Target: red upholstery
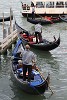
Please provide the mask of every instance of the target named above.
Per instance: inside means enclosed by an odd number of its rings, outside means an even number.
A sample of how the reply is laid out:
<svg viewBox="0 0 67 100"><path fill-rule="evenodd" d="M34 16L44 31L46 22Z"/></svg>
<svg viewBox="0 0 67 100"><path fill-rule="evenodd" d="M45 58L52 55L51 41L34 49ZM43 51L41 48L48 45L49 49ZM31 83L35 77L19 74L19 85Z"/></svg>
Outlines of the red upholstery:
<svg viewBox="0 0 67 100"><path fill-rule="evenodd" d="M35 38L35 36L29 36L29 41L33 42L33 38Z"/></svg>
<svg viewBox="0 0 67 100"><path fill-rule="evenodd" d="M27 42L30 44L36 44L36 42Z"/></svg>

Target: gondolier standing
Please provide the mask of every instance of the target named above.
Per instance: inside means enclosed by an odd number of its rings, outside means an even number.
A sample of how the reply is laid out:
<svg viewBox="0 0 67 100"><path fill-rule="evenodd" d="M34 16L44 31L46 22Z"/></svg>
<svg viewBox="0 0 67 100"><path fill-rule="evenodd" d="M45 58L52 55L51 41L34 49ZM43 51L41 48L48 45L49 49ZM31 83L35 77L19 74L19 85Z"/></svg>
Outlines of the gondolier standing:
<svg viewBox="0 0 67 100"><path fill-rule="evenodd" d="M35 33L36 39L36 43L38 43L38 36L39 38L39 42L42 42L42 27L40 23L39 23L35 25Z"/></svg>
<svg viewBox="0 0 67 100"><path fill-rule="evenodd" d="M33 4L32 9L32 19L36 18L35 17L35 13L34 15L35 10L35 6Z"/></svg>
<svg viewBox="0 0 67 100"><path fill-rule="evenodd" d="M36 55L31 51L30 50L30 46L28 44L25 46L25 50L22 52L22 56L23 66L23 81L26 81L26 73L28 69L28 82L30 82L31 78L32 65L32 63L36 62Z"/></svg>

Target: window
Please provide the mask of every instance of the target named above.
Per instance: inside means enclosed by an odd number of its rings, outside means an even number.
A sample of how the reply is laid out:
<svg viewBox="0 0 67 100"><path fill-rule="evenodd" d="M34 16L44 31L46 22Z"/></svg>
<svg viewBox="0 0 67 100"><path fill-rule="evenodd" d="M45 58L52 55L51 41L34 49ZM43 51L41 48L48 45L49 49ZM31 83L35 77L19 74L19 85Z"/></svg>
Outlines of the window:
<svg viewBox="0 0 67 100"><path fill-rule="evenodd" d="M44 3L44 8L45 6L45 1Z"/></svg>
<svg viewBox="0 0 67 100"><path fill-rule="evenodd" d="M67 2L65 2L65 8L67 8Z"/></svg>
<svg viewBox="0 0 67 100"><path fill-rule="evenodd" d="M54 8L54 2L48 1L50 2L46 2L46 8Z"/></svg>
<svg viewBox="0 0 67 100"><path fill-rule="evenodd" d="M60 2L56 2L56 8L64 8L64 2L62 1Z"/></svg>
<svg viewBox="0 0 67 100"><path fill-rule="evenodd" d="M39 8L44 8L43 2L36 2L36 7Z"/></svg>

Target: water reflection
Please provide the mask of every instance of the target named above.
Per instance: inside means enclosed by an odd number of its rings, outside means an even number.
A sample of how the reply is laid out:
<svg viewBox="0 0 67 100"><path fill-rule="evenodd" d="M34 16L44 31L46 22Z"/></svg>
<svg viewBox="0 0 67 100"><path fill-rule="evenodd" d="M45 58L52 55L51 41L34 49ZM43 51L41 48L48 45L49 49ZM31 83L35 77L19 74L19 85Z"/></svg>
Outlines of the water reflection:
<svg viewBox="0 0 67 100"><path fill-rule="evenodd" d="M0 68L0 76L4 75L8 75L10 71L11 65L11 60L6 56L8 55L1 55Z"/></svg>
<svg viewBox="0 0 67 100"><path fill-rule="evenodd" d="M58 58L54 57L53 56L51 53L51 52L42 51L33 49L31 49L37 56L37 63L39 66L43 66L40 68L50 67L47 69L52 68L50 69L58 71L59 67L59 64L56 59Z"/></svg>

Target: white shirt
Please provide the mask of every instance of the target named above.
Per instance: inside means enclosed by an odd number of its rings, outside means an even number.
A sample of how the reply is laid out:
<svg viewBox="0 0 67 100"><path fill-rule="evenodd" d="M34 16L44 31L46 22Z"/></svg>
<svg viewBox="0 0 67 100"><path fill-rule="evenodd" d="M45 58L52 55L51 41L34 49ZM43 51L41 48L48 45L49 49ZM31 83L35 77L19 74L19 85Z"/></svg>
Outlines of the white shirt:
<svg viewBox="0 0 67 100"><path fill-rule="evenodd" d="M42 30L42 27L39 23L35 25L35 32L40 32L41 34Z"/></svg>
<svg viewBox="0 0 67 100"><path fill-rule="evenodd" d="M35 12L35 7L32 7L32 12Z"/></svg>

